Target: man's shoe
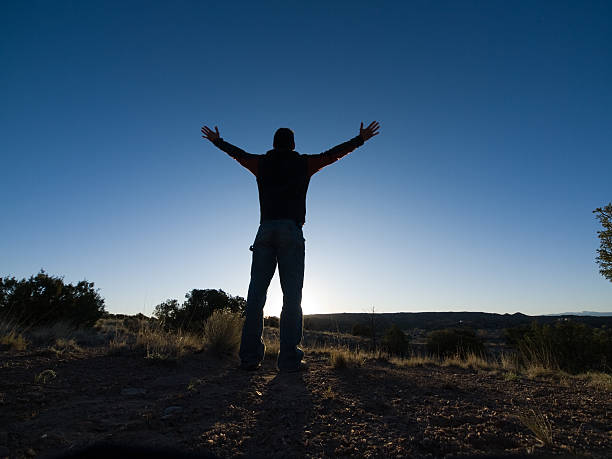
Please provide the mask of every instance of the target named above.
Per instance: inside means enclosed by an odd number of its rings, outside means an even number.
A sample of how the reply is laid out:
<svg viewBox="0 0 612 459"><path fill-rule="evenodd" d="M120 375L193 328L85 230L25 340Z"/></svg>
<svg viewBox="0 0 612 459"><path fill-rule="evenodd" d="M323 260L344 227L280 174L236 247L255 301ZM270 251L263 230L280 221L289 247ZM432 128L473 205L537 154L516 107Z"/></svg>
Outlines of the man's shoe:
<svg viewBox="0 0 612 459"><path fill-rule="evenodd" d="M253 371L258 370L261 366L261 364L259 363L253 363L249 364L241 363L240 368L241 369L247 371Z"/></svg>
<svg viewBox="0 0 612 459"><path fill-rule="evenodd" d="M305 361L301 361L296 368L284 369L282 369L278 370L282 373L296 373L306 371L308 370L308 365Z"/></svg>

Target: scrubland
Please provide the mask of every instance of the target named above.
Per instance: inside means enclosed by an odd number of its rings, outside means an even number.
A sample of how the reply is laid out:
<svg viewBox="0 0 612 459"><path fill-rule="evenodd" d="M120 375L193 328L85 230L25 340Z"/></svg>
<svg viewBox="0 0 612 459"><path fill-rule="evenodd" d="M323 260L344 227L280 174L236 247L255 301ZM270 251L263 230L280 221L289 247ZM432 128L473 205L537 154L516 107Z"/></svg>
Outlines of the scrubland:
<svg viewBox="0 0 612 459"><path fill-rule="evenodd" d="M200 334L165 330L151 321L138 318L103 318L90 330L74 330L64 322L37 329L22 329L9 323L0 323L0 456L25 457L52 455L99 443L169 447L179 451L223 457L238 456L311 457L351 456L368 457L512 456L545 455L607 457L612 449L612 378L609 373L591 372L570 375L544 359L522 360L509 351L493 355L468 353L438 357L424 353L389 354L380 349L372 350L369 339L337 333L306 331L303 342L310 371L292 374L277 373L274 362L279 349L277 328L265 328L266 354L262 369L251 373L239 370L236 356L242 320L238 314L214 313Z"/></svg>

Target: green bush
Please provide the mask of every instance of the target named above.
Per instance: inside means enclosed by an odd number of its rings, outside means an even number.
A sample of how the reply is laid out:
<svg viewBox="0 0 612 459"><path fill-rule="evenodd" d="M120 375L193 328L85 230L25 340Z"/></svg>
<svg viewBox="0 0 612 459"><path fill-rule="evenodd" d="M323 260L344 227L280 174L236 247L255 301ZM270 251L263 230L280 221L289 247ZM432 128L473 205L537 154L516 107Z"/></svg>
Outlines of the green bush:
<svg viewBox="0 0 612 459"><path fill-rule="evenodd" d="M216 311L221 311L241 314L243 316L246 309L246 302L243 297L229 295L222 290L206 289L204 290L194 289L186 294L186 299L181 306L176 299L170 299L156 306L153 315L158 318L162 326L167 330L176 330L180 329L192 332L201 332L207 319Z"/></svg>
<svg viewBox="0 0 612 459"><path fill-rule="evenodd" d="M604 326L600 328L594 328L571 320L563 319L552 325L540 325L535 321L529 326L515 328L505 330L505 337L508 344L516 350L520 363L525 366L538 365L552 369L560 369L569 373L579 373L591 370L610 372L612 359L612 331Z"/></svg>
<svg viewBox="0 0 612 459"><path fill-rule="evenodd" d="M440 357L457 356L464 358L469 354L482 355L485 351L484 345L482 339L476 335L474 330L467 328L446 328L448 329L437 330L430 332L427 337L426 346L429 353Z"/></svg>
<svg viewBox="0 0 612 459"><path fill-rule="evenodd" d="M383 336L382 343L383 349L391 354L401 355L405 355L409 352L410 346L409 338L406 335L397 325L393 324L392 327L385 331Z"/></svg>
<svg viewBox="0 0 612 459"><path fill-rule="evenodd" d="M10 320L21 326L37 326L49 324L61 321L66 322L75 327L91 327L104 313L104 301L94 287L94 283L83 280L75 285L64 283L62 277L49 275L42 269L38 274L27 279L18 280L14 277L0 278L0 316L6 320Z"/></svg>

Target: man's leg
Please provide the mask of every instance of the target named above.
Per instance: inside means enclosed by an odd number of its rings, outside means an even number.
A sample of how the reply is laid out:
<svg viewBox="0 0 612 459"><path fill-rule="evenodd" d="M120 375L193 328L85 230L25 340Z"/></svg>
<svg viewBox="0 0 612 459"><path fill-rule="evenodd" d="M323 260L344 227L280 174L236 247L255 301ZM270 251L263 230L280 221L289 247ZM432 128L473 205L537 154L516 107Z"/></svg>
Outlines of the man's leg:
<svg viewBox="0 0 612 459"><path fill-rule="evenodd" d="M291 222L282 238L282 244L279 244L278 255L279 272L283 296L283 306L280 321L280 351L278 359L278 369L283 370L293 370L298 368L304 353L298 346L302 340L303 326L303 321L301 304L304 273L304 264L305 246L301 228Z"/></svg>
<svg viewBox="0 0 612 459"><path fill-rule="evenodd" d="M243 328L239 355L243 366L248 366L260 364L264 357L265 347L263 340L263 309L266 301L267 291L276 267L276 250L270 243L270 235L260 227L253 248L253 254L251 270L251 276L247 299L246 316Z"/></svg>

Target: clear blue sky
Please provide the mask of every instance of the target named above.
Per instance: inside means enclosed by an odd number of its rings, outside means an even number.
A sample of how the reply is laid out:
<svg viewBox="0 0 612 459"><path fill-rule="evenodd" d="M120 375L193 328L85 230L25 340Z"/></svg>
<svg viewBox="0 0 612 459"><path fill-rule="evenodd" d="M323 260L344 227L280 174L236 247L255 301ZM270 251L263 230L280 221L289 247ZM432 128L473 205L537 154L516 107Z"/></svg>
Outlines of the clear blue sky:
<svg viewBox="0 0 612 459"><path fill-rule="evenodd" d="M612 284L599 275L595 262L598 224L591 210L612 201L612 2L413 1L409 2L307 2L3 1L0 5L0 130L2 215L0 229L0 275L29 276L42 268L71 282L85 278L97 284L110 312L147 313L166 298L180 298L191 288L220 288L234 295L247 296L252 243L259 220L256 182L249 172L199 136L202 124L218 125L224 139L256 154L270 149L274 132L280 126L293 128L299 153L318 153L357 134L360 121L379 120L382 134L312 178L307 205L304 313L385 311L437 311L464 310L537 314L579 310L612 311ZM274 276L265 313L278 315L282 304L278 276Z"/></svg>

